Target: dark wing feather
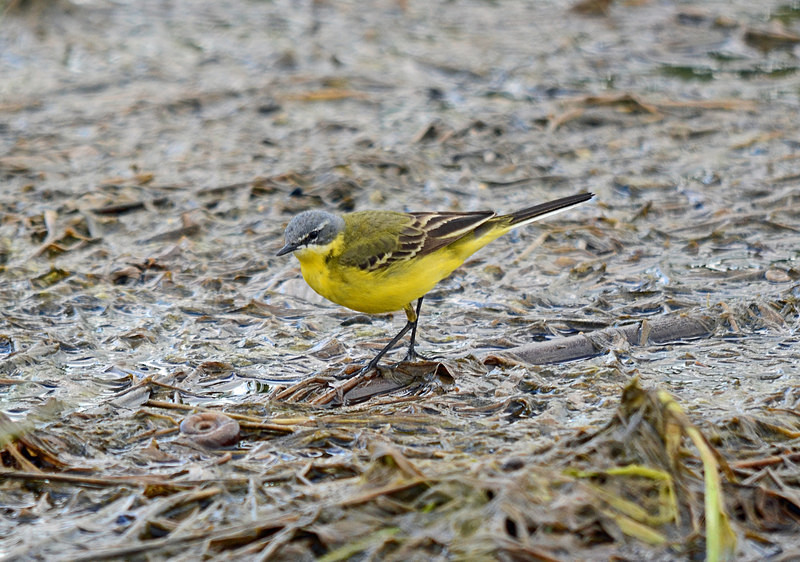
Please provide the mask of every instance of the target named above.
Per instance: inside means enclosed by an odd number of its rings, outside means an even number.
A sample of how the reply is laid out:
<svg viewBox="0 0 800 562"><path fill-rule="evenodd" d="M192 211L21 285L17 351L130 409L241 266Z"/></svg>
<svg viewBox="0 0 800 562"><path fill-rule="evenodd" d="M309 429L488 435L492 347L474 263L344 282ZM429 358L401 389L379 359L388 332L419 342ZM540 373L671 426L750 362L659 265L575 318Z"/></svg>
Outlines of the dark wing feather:
<svg viewBox="0 0 800 562"><path fill-rule="evenodd" d="M386 211L368 211L350 214L344 217L347 225L345 231L344 250L339 257L340 264L372 271L383 269L395 263L426 255L468 234L495 215L493 211L486 211L465 213L443 212L398 213Z"/></svg>
<svg viewBox="0 0 800 562"><path fill-rule="evenodd" d="M424 237L421 246L418 251L419 255L425 255L433 252L440 248L453 242L472 232L495 215L494 211L480 211L467 213L445 212L427 212L411 213L415 220L415 224L422 232Z"/></svg>

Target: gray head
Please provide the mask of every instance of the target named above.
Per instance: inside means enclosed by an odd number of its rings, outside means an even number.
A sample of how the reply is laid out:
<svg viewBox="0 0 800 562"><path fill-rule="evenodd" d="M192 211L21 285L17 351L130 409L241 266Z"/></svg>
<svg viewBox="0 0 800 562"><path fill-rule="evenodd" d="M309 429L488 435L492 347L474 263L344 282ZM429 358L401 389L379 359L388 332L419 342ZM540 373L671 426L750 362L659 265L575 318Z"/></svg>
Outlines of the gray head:
<svg viewBox="0 0 800 562"><path fill-rule="evenodd" d="M344 220L339 216L324 211L310 210L301 213L293 218L289 223L285 231L285 246L276 254L280 256L308 246L324 246L332 242L345 226Z"/></svg>

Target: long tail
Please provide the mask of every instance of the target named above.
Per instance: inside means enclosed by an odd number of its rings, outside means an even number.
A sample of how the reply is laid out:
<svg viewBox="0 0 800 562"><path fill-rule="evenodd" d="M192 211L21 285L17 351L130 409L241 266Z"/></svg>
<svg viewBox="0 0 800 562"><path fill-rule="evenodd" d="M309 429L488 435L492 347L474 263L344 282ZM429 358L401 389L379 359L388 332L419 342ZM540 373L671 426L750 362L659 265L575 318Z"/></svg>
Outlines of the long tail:
<svg viewBox="0 0 800 562"><path fill-rule="evenodd" d="M514 228L539 220L549 217L555 214L592 199L594 195L591 193L581 193L566 197L540 204L498 217L492 220L502 221L509 227Z"/></svg>
<svg viewBox="0 0 800 562"><path fill-rule="evenodd" d="M469 235L464 237L453 243L449 247L460 255L463 261L475 252L489 243L515 228L553 215L589 200L595 195L591 193L580 193L520 210L509 214L493 217L479 226Z"/></svg>

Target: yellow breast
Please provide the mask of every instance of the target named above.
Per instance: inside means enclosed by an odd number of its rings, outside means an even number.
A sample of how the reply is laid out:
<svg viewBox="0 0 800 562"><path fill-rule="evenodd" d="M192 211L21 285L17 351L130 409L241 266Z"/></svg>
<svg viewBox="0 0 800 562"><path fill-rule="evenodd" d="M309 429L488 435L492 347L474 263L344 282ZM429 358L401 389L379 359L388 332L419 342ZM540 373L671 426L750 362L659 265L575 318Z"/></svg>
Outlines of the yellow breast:
<svg viewBox="0 0 800 562"><path fill-rule="evenodd" d="M398 262L384 269L370 271L339 264L334 257L338 251L337 240L325 247L310 247L294 252L300 262L304 279L318 294L333 302L357 311L374 314L396 311L424 295L462 263L463 259L455 253L442 249L428 256L404 262Z"/></svg>

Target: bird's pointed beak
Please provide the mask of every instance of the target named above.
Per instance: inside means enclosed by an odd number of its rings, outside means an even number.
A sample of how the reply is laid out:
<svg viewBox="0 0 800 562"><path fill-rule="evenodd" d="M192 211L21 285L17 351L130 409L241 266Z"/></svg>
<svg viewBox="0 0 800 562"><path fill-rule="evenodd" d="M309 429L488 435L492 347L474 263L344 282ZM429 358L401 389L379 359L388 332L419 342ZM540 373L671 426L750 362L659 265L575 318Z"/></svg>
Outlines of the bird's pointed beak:
<svg viewBox="0 0 800 562"><path fill-rule="evenodd" d="M291 243L286 243L286 245L277 252L276 256L280 256L284 255L293 251L298 248L297 244Z"/></svg>

